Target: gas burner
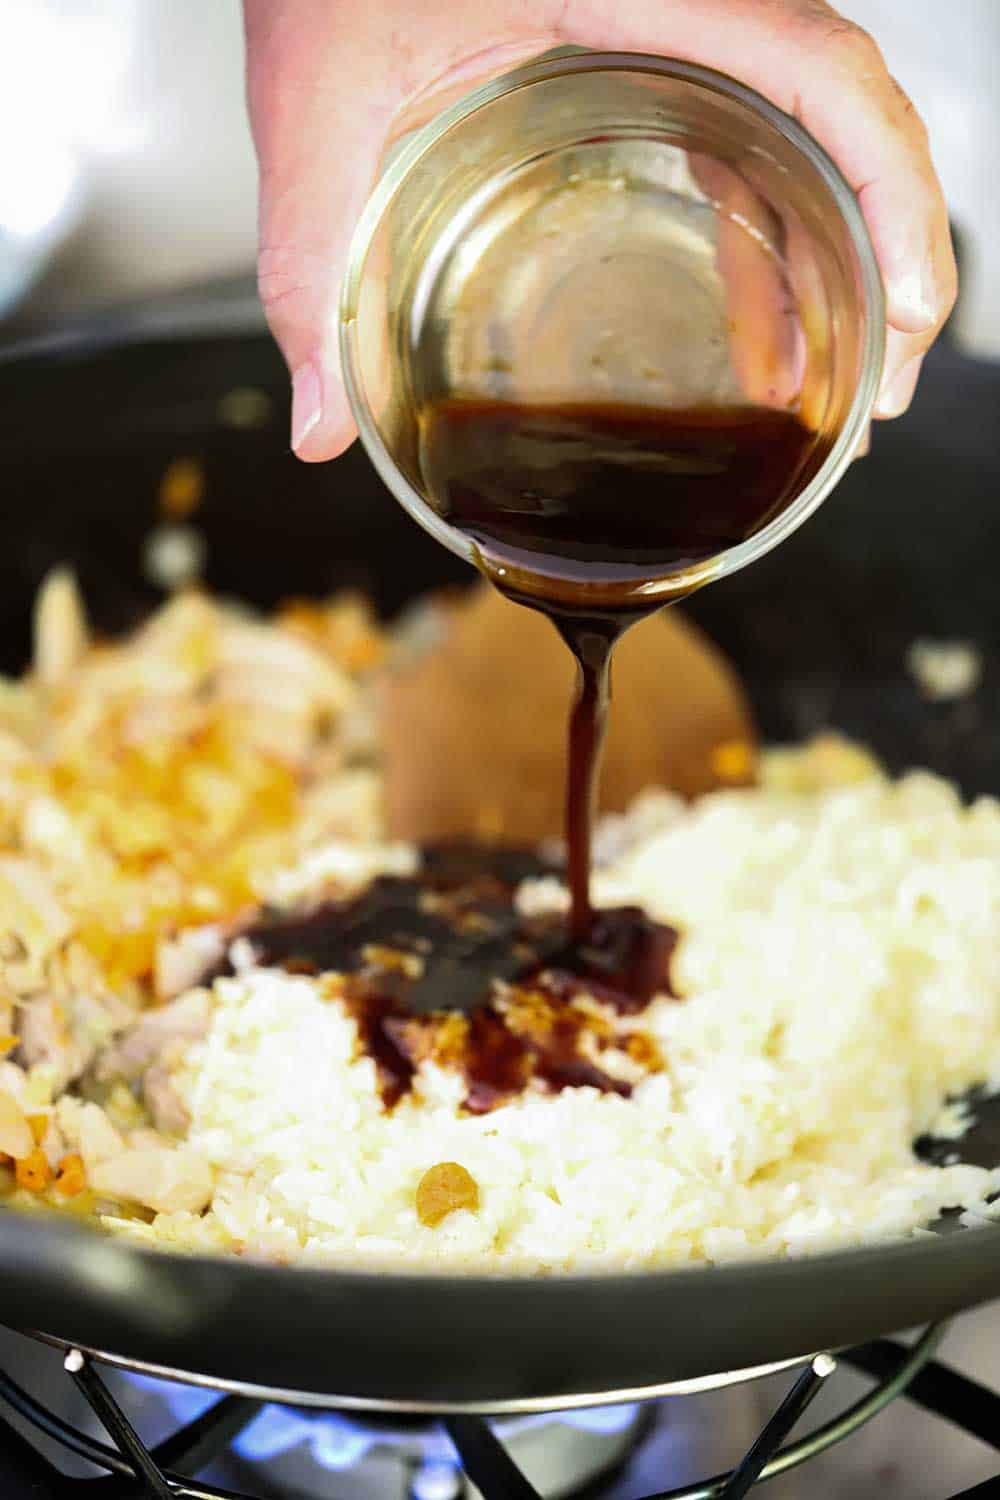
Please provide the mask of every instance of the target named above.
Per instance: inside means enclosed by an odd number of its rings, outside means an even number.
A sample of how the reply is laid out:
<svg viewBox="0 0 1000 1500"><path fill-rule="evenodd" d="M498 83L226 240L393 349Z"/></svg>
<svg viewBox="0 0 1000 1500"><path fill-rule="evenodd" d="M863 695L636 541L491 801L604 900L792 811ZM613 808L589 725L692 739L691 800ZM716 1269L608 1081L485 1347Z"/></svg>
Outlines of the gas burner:
<svg viewBox="0 0 1000 1500"><path fill-rule="evenodd" d="M804 1362L736 1467L695 1484L666 1489L663 1456L684 1447L680 1397L641 1407L634 1402L578 1411L501 1417L493 1422L468 1413L436 1418L324 1409L318 1396L306 1406L285 1406L232 1388L226 1392L130 1371L73 1348L58 1350L0 1328L0 1396L12 1414L0 1420L0 1495L5 1500L81 1500L97 1471L119 1477L112 1492L168 1500L373 1500L555 1500L602 1490L608 1500L628 1500L652 1485L659 1488L654 1500L740 1500L756 1482L790 1470L853 1433L899 1394L1000 1450L1000 1396L933 1359L944 1326L929 1327L910 1347L887 1339L833 1356L822 1353ZM792 1441L792 1429L839 1368L875 1381L861 1396ZM41 1382L48 1406L7 1374L15 1351L31 1351L33 1384ZM1000 1493L1000 1477L952 1496L950 1500L985 1500ZM734 1374L717 1378L718 1393L690 1399L715 1402L737 1389ZM616 1485L615 1474L627 1464L627 1480ZM889 1493L879 1470L878 1493Z"/></svg>
<svg viewBox="0 0 1000 1500"><path fill-rule="evenodd" d="M279 1500L328 1500L334 1473L338 1500L453 1500L478 1494L464 1478L456 1448L441 1423L430 1417L325 1411L270 1402L262 1406L247 1427L232 1440L224 1475L242 1489ZM605 1480L627 1460L647 1424L638 1402L607 1407L501 1418L495 1432L531 1484L543 1495L558 1500ZM111 1381L124 1410L136 1425L162 1427L164 1411L170 1415L169 1429L203 1418L219 1400L218 1393L139 1374L118 1371Z"/></svg>

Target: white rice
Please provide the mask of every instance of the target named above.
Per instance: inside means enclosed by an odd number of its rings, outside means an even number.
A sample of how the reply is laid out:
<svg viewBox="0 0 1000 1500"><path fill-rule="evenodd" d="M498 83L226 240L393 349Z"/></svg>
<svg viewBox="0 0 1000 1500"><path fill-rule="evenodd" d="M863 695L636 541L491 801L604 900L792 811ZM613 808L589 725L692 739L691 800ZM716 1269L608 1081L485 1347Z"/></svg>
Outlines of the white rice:
<svg viewBox="0 0 1000 1500"><path fill-rule="evenodd" d="M950 785L923 773L893 783L853 761L850 785L815 784L804 754L771 758L762 788L713 795L687 811L666 800L637 842L597 879L600 904L636 901L685 933L673 971L686 998L656 1000L642 1019L667 1063L626 1099L585 1088L527 1095L482 1117L462 1114L463 1081L430 1063L420 1070L415 1093L387 1114L378 1096L373 1062L355 1055L355 1024L313 979L254 968L216 984L211 1032L188 1050L175 1081L192 1117L187 1145L214 1166L217 1186L206 1214L170 1213L123 1229L162 1246L220 1250L315 1263L417 1265L444 1270L549 1272L687 1264L799 1253L910 1234L948 1205L962 1208L969 1223L985 1223L1000 1171L921 1165L911 1150L914 1138L934 1124L950 1096L978 1083L1000 1088L1000 803L986 799L966 809ZM432 1229L420 1223L415 1208L415 1187L430 1165L460 1162L479 1185L479 1210L454 1212ZM544 888L524 895L537 905L561 896ZM941 1121L954 1134L954 1110Z"/></svg>

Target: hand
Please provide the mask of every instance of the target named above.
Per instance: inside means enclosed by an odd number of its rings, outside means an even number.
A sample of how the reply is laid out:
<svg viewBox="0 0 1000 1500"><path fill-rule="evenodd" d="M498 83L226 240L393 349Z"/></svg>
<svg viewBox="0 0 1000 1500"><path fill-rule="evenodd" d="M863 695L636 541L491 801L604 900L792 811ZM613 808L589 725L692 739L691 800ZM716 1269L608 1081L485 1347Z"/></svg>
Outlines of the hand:
<svg viewBox="0 0 1000 1500"><path fill-rule="evenodd" d="M887 350L876 416L895 417L910 404L924 354L943 325L956 297L956 274L946 210L921 119L889 72L875 41L821 0L507 0L367 0L245 0L250 115L260 164L260 289L268 321L289 365L293 387L292 447L307 462L333 458L357 435L340 373L336 334L337 302L351 235L374 181L384 145L399 114L419 96L502 72L552 47L565 44L667 55L711 66L746 83L798 118L826 148L858 195L879 260L887 297Z"/></svg>

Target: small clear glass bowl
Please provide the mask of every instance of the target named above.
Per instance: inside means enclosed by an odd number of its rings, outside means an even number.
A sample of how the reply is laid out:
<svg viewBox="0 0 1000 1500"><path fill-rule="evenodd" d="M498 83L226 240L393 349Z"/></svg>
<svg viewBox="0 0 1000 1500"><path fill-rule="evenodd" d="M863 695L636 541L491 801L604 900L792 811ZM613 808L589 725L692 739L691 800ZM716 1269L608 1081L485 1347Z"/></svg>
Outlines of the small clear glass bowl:
<svg viewBox="0 0 1000 1500"><path fill-rule="evenodd" d="M882 369L885 312L881 276L854 192L824 151L796 121L732 78L690 64L643 55L576 53L549 57L492 80L438 115L399 147L374 190L354 235L341 303L340 336L344 378L363 442L387 486L416 520L453 552L476 562L475 545L440 515L424 485L421 466L421 416L432 402L455 397L526 404L622 402L659 408L756 404L795 411L816 439L784 508L746 540L683 570L632 580L629 597L670 599L745 565L775 546L812 513L839 480L870 420Z"/></svg>

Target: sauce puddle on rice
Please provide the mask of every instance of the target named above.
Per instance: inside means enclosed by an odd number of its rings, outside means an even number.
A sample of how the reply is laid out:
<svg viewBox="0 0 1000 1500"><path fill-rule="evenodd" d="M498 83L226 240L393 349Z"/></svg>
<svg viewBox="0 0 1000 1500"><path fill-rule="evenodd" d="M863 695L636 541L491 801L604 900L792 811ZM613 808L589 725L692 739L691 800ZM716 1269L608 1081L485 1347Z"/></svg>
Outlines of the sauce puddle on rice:
<svg viewBox="0 0 1000 1500"><path fill-rule="evenodd" d="M601 1069L599 1053L612 1048L636 1049L636 1041L618 1036L614 1018L641 1012L656 995L673 995L669 964L678 934L631 905L599 911L584 942L573 942L559 913L530 917L519 911L515 898L521 880L553 873L536 857L472 846L426 851L418 874L408 878L382 876L349 901L323 903L308 914L262 920L242 933L258 964L299 973L346 975L340 997L357 1024L360 1046L375 1060L382 1098L389 1109L411 1090L418 1062L434 1056L461 1070L468 1086L463 1108L473 1113L487 1112L534 1083L547 1091L584 1086L629 1097L632 1084ZM228 958L206 978L233 972Z"/></svg>

